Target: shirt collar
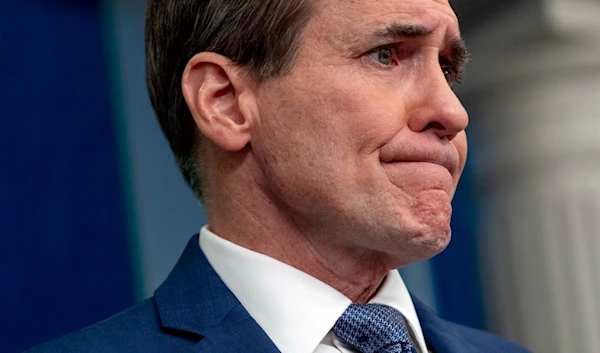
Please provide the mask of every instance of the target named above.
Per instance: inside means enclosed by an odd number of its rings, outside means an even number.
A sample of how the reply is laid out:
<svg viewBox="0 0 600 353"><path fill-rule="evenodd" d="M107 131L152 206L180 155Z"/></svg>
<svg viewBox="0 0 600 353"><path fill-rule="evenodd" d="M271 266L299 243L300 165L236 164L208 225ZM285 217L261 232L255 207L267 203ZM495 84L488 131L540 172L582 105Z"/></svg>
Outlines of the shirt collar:
<svg viewBox="0 0 600 353"><path fill-rule="evenodd" d="M409 292L398 271L394 270L395 271L390 271L381 287L374 297L370 301L370 303L383 304L390 306L400 311L405 318L413 335L413 343L418 346L420 352L427 352L425 341L421 326L412 300Z"/></svg>
<svg viewBox="0 0 600 353"><path fill-rule="evenodd" d="M212 267L222 280L282 353L309 353L314 351L352 301L330 286L311 276L293 267L267 256L242 247L217 236L204 226L200 232L199 245ZM375 296L370 302L389 305L399 310L405 317L422 352L427 352L422 332L414 306L402 279L397 271L390 271L384 283Z"/></svg>

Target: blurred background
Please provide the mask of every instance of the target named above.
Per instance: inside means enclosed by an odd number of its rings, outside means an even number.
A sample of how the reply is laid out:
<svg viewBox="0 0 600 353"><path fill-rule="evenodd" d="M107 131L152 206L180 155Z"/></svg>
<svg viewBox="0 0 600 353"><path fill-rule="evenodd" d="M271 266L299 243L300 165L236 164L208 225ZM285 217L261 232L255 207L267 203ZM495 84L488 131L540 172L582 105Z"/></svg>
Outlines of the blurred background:
<svg viewBox="0 0 600 353"><path fill-rule="evenodd" d="M152 294L171 269L189 238L206 222L202 209L177 171L174 160L151 109L145 88L143 42L144 0L6 0L0 4L0 352L15 352L103 319ZM463 324L496 332L537 352L600 352L600 71L600 0L453 0L473 60L463 84L456 90L471 114L469 162L454 202L453 239L447 251L434 259L400 270L410 289L445 317Z"/></svg>

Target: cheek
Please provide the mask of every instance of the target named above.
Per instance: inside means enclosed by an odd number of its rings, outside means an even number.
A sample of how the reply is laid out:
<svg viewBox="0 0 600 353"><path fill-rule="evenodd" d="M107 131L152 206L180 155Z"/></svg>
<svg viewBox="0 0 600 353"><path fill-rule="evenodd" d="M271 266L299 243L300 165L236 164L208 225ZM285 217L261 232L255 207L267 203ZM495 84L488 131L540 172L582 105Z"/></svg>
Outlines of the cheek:
<svg viewBox="0 0 600 353"><path fill-rule="evenodd" d="M350 158L352 154L374 151L394 136L399 130L402 120L398 105L392 103L395 99L377 94L369 87L360 82L342 79L343 77L333 75L336 80L324 80L318 83L311 81L311 85L294 83L293 87L307 87L301 90L287 87L285 98L267 100L261 111L263 130L271 136L276 135L276 140L287 144L292 142L307 154L327 153L328 158ZM324 156L312 156L316 158Z"/></svg>
<svg viewBox="0 0 600 353"><path fill-rule="evenodd" d="M406 124L406 116L398 90L381 90L380 83L352 75L345 71L323 72L318 75L312 72L305 72L302 76L290 75L265 88L259 104L260 123L256 132L260 153L268 155L269 159L290 172L302 169L304 175L310 169L317 170L322 179L335 180L342 184L358 177L370 168L365 168L364 161L379 161L378 149L395 136Z"/></svg>
<svg viewBox="0 0 600 353"><path fill-rule="evenodd" d="M361 155L369 155L376 151L383 145L388 142L406 126L407 116L402 100L394 90L383 90L370 83L359 80L351 82L345 82L336 88L336 93L330 97L332 106L341 126L340 130L345 129L345 136L348 140L347 144L351 145L354 153Z"/></svg>
<svg viewBox="0 0 600 353"><path fill-rule="evenodd" d="M343 133L335 123L335 117L323 97L306 89L300 90L294 87L284 86L271 89L272 94L265 95L259 105L260 122L254 126L252 141L252 149L263 170L268 184L283 193L288 190L290 194L305 195L309 192L307 185L322 186L329 182L324 176L331 174L331 170L339 166L336 161L341 159L340 137ZM281 96L281 90L289 93ZM305 87L296 84L295 87Z"/></svg>
<svg viewBox="0 0 600 353"><path fill-rule="evenodd" d="M390 114L391 106L383 104L386 100L356 82L349 84L336 80L307 85L294 82L269 88L259 102L259 123L253 127L252 149L260 165L266 182L270 189L294 208L304 208L307 199L313 209L315 204L330 204L343 203L336 197L341 197L349 190L355 190L365 171L370 169L364 165L364 158L378 159L374 152L396 133L397 114Z"/></svg>

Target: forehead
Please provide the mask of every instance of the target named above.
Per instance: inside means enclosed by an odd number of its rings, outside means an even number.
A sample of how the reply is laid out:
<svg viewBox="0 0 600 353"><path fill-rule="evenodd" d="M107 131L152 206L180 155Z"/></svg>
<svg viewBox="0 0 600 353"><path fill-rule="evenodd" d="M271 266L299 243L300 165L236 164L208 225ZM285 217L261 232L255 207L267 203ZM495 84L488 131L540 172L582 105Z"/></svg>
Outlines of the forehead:
<svg viewBox="0 0 600 353"><path fill-rule="evenodd" d="M432 30L445 31L448 37L460 37L458 22L455 14L447 0L316 0L313 15L307 26L307 35L326 36L334 35L339 38L359 36L374 28L384 26L391 23L403 23L409 25L419 25Z"/></svg>

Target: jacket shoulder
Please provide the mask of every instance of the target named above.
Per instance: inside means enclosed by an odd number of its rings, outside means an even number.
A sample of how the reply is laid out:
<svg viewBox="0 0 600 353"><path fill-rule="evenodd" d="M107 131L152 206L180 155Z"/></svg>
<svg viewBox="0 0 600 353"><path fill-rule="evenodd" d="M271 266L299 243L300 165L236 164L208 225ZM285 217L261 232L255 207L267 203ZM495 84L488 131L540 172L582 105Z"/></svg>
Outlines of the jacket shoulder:
<svg viewBox="0 0 600 353"><path fill-rule="evenodd" d="M183 340L162 328L153 297L107 319L73 333L63 336L27 350L23 353L50 353L63 352L67 353L76 352L96 353L113 352L117 353L124 352L160 352L179 351L186 346L195 343L189 340Z"/></svg>
<svg viewBox="0 0 600 353"><path fill-rule="evenodd" d="M477 352L496 353L532 353L524 348L507 340L493 334L458 324L445 320L440 317L430 308L418 299L413 297L413 302L415 306L427 344L439 351L456 351L473 353Z"/></svg>
<svg viewBox="0 0 600 353"><path fill-rule="evenodd" d="M446 321L450 330L449 334L452 334L456 336L461 337L465 340L467 344L473 348L473 351L492 353L531 353L530 351L512 342L488 332L483 331L469 327Z"/></svg>

